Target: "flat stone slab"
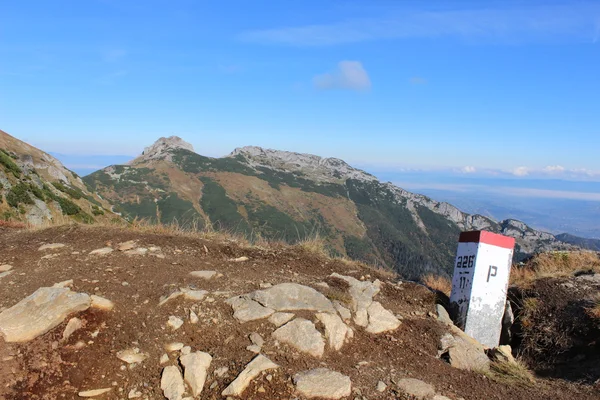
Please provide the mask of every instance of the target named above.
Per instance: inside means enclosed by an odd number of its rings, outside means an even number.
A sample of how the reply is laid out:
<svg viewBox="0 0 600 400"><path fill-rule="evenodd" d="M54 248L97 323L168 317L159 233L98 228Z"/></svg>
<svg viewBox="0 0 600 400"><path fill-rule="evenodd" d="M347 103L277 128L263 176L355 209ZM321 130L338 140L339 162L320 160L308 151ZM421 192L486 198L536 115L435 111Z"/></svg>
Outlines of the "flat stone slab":
<svg viewBox="0 0 600 400"><path fill-rule="evenodd" d="M314 311L336 313L333 304L323 294L310 287L294 283L282 283L267 289L256 291L249 294L248 297L266 307L278 311L310 310Z"/></svg>
<svg viewBox="0 0 600 400"><path fill-rule="evenodd" d="M378 302L373 301L367 310L368 312L368 318L369 322L366 331L370 333L377 334L397 329L401 323L399 319L395 317L393 313L386 309Z"/></svg>
<svg viewBox="0 0 600 400"><path fill-rule="evenodd" d="M188 354L180 357L180 361L184 368L184 379L191 389L194 397L198 397L202 391L207 378L208 370L212 361L212 356L207 353L198 351L198 352Z"/></svg>
<svg viewBox="0 0 600 400"><path fill-rule="evenodd" d="M237 377L222 393L222 396L240 396L245 390L253 379L257 377L262 372L267 370L279 368L280 367L263 355L258 355L253 359Z"/></svg>
<svg viewBox="0 0 600 400"><path fill-rule="evenodd" d="M234 311L233 315L239 322L243 323L255 320L266 318L272 315L276 311L272 309L265 307L258 303L244 296L237 296L227 300L226 303L232 307Z"/></svg>
<svg viewBox="0 0 600 400"><path fill-rule="evenodd" d="M51 250L57 249L65 247L65 244L59 243L50 243L52 244L47 244L43 245L38 248L38 251Z"/></svg>
<svg viewBox="0 0 600 400"><path fill-rule="evenodd" d="M44 287L38 289L34 293L0 314L0 334L8 342L27 342L47 332L61 323L71 314L89 309L92 300L87 294L74 292L67 288L52 288Z"/></svg>
<svg viewBox="0 0 600 400"><path fill-rule="evenodd" d="M421 400L430 399L436 394L435 389L432 385L417 379L411 378L405 378L397 380L396 384L402 391L411 396L417 399Z"/></svg>
<svg viewBox="0 0 600 400"><path fill-rule="evenodd" d="M207 280L211 279L217 275L217 271L207 270L201 270L199 271L193 271L188 274L191 276L197 278L205 279Z"/></svg>
<svg viewBox="0 0 600 400"><path fill-rule="evenodd" d="M134 249L137 245L136 241L134 240L128 240L130 241L123 242L118 244L117 247L119 251L126 251Z"/></svg>
<svg viewBox="0 0 600 400"><path fill-rule="evenodd" d="M141 352L138 348L130 348L117 352L117 358L129 364L140 363L150 356L146 353Z"/></svg>
<svg viewBox="0 0 600 400"><path fill-rule="evenodd" d="M293 380L296 385L296 389L300 394L309 398L340 399L351 395L351 381L349 377L338 372L323 368L319 368L299 373L293 376Z"/></svg>
<svg viewBox="0 0 600 400"><path fill-rule="evenodd" d="M285 343L300 351L315 357L321 357L324 352L325 342L320 332L317 330L312 322L302 318L297 318L292 321L279 328L272 333L272 337L280 342Z"/></svg>

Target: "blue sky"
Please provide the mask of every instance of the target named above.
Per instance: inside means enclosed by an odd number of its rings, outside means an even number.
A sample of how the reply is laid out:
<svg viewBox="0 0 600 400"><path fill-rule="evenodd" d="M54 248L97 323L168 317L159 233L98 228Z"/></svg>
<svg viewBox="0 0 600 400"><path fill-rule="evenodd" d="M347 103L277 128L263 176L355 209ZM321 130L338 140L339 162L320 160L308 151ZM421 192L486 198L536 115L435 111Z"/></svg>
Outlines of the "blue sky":
<svg viewBox="0 0 600 400"><path fill-rule="evenodd" d="M461 176L574 179L600 181L600 2L552 1L403 1L381 0L345 1L227 1L23 0L3 3L0 19L0 128L45 150L78 158L89 155L135 155L160 136L177 135L192 143L199 153L218 157L246 144L337 157L374 171L434 170Z"/></svg>

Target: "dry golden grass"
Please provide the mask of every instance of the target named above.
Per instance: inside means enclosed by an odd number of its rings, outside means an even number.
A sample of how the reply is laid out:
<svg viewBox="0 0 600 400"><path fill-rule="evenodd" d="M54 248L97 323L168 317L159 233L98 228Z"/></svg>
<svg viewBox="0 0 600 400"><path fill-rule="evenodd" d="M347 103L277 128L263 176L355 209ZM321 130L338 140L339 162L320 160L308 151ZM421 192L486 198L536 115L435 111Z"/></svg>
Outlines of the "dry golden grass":
<svg viewBox="0 0 600 400"><path fill-rule="evenodd" d="M516 358L515 362L495 361L490 364L490 370L485 374L492 380L508 384L513 384L525 386L531 386L535 381L533 373L528 368L525 363Z"/></svg>
<svg viewBox="0 0 600 400"><path fill-rule="evenodd" d="M432 274L427 274L422 279L423 284L433 290L438 291L450 296L452 288L452 284L450 280L446 277Z"/></svg>
<svg viewBox="0 0 600 400"><path fill-rule="evenodd" d="M511 271L511 283L521 286L525 286L538 279L550 277L565 277L573 275L576 271L587 271L600 272L600 258L596 252L590 251L562 251L560 252L550 252L538 254L522 267L513 267Z"/></svg>
<svg viewBox="0 0 600 400"><path fill-rule="evenodd" d="M296 247L308 253L318 256L326 258L330 258L330 253L326 246L326 241L317 233L298 242L295 246Z"/></svg>

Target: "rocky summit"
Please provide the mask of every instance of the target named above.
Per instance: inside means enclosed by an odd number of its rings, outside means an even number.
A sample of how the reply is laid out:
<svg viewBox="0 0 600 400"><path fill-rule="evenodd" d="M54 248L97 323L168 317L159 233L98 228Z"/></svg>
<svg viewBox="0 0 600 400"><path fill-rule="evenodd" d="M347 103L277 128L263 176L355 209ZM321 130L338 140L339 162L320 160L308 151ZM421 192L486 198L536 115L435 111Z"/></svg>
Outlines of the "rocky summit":
<svg viewBox="0 0 600 400"><path fill-rule="evenodd" d="M508 378L497 379L492 370L499 359L505 365L518 365L507 346L489 351L452 324L434 292L419 284L403 280L393 272L350 261L330 258L300 246L256 246L237 242L232 238L218 241L198 234L164 233L145 233L136 228L114 228L74 225L32 230L0 227L0 264L5 272L13 272L0 278L0 398L10 400L35 399L232 399L403 399L450 400L469 399L600 399L596 389L558 380L533 380L520 384Z"/></svg>
<svg viewBox="0 0 600 400"><path fill-rule="evenodd" d="M484 229L515 237L517 241L515 260L520 260L537 251L572 247L556 239L553 235L535 230L517 220L495 221L479 215L469 215L452 206L380 181L375 177L336 158L324 158L314 155L266 149L253 146L239 148L223 158L206 157L194 152L192 146L177 137L160 139L129 164L111 166L85 177L85 182L103 197L111 201L120 213L130 219L139 218L169 224L175 221L180 225L197 228L210 227L237 233L253 240L257 238L295 243L316 236L326 239L326 248L332 253L394 269L404 276L416 279L429 272L447 274L452 271L456 241L460 231Z"/></svg>

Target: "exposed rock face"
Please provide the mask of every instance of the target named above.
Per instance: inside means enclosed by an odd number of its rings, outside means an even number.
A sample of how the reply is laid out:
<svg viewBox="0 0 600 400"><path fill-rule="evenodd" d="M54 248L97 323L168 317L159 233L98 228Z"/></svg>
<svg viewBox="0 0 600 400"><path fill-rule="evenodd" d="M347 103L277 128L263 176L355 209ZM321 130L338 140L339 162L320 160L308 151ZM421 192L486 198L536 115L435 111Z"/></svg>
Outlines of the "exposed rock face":
<svg viewBox="0 0 600 400"><path fill-rule="evenodd" d="M333 273L331 277L346 281L349 285L349 293L352 298L351 308L355 314L354 321L358 326L366 327L369 323L368 309L371 305L373 301L373 297L380 291L381 284L377 279L375 282L365 281L360 281L353 277Z"/></svg>
<svg viewBox="0 0 600 400"><path fill-rule="evenodd" d="M317 368L309 371L298 373L293 378L297 390L300 394L309 398L340 399L351 395L351 382L350 378L340 373L324 368Z"/></svg>
<svg viewBox="0 0 600 400"><path fill-rule="evenodd" d="M320 357L323 355L325 344L323 337L312 322L302 318L296 318L296 319L277 329L272 335L274 339L287 344L302 352L309 354L315 357Z"/></svg>
<svg viewBox="0 0 600 400"><path fill-rule="evenodd" d="M7 342L27 342L47 332L64 321L68 315L88 309L92 303L89 295L82 293L76 293L67 288L54 288L42 287L12 307L0 313L0 333Z"/></svg>
<svg viewBox="0 0 600 400"><path fill-rule="evenodd" d="M245 390L253 379L257 377L262 372L268 370L279 368L280 367L263 355L257 355L237 377L222 393L223 396L240 396Z"/></svg>
<svg viewBox="0 0 600 400"><path fill-rule="evenodd" d="M194 152L193 146L177 136L171 136L169 137L161 137L153 144L145 148L141 156L135 159L132 163L157 159L161 159L165 158L170 159L172 150L177 149L183 149Z"/></svg>
<svg viewBox="0 0 600 400"><path fill-rule="evenodd" d="M268 317L276 311L274 310L263 306L258 303L243 296L238 296L226 300L227 304L231 305L234 311L234 316L239 322L243 323Z"/></svg>
<svg viewBox="0 0 600 400"><path fill-rule="evenodd" d="M278 312L273 314L269 317L269 321L273 324L278 327L290 321L295 315L291 313Z"/></svg>

